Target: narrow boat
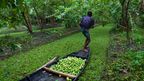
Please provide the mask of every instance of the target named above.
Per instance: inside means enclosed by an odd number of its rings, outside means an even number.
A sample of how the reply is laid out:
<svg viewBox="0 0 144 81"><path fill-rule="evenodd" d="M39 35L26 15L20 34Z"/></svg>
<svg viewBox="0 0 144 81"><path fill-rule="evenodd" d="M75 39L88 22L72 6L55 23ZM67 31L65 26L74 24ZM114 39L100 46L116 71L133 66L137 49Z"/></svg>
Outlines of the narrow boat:
<svg viewBox="0 0 144 81"><path fill-rule="evenodd" d="M47 63L45 64L41 67L31 74L25 77L21 80L19 81L77 81L81 74L84 72L85 68L87 65L89 61L90 53L90 48L87 48L88 52L83 52L85 51L80 50L76 52L74 52L65 56L61 58L56 57L51 60ZM74 75L66 73L60 72L49 68L51 67L51 66L56 64L62 59L66 58L69 57L75 57L80 58L84 60L85 60L85 62L84 66L80 69L78 74L76 75ZM66 79L68 78L71 80Z"/></svg>

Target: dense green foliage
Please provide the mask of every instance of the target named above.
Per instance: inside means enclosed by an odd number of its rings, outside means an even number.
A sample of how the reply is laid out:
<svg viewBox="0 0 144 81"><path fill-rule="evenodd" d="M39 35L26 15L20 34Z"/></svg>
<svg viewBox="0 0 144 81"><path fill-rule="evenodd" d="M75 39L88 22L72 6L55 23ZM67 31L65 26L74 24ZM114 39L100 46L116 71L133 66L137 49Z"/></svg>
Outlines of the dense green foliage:
<svg viewBox="0 0 144 81"><path fill-rule="evenodd" d="M111 81L116 81L114 80L121 81L126 81L124 80L131 81L131 80L138 81L142 81L144 80L143 76L144 78L144 66L143 68L144 60L144 53L143 51L135 52L131 51L127 53L125 54L127 55L121 56L123 57L114 62L110 65L109 64L108 70L109 68L108 73L108 75Z"/></svg>
<svg viewBox="0 0 144 81"><path fill-rule="evenodd" d="M86 15L87 11L91 10L94 14L93 16L96 22L104 25L108 23L114 23L119 28L123 28L124 24L121 23L125 23L122 21L123 19L124 11L122 10L124 6L122 5L124 0L102 0L104 1L98 0L62 0L64 1L58 0L53 1L47 0L12 0L8 2L4 0L2 0L1 6L0 9L0 27L5 27L14 28L16 29L23 25L26 25L30 33L32 33L33 29L31 25L37 25L42 29L50 23L50 24L55 25L58 23L59 23L63 24L66 28L79 26L80 18L81 20L82 16ZM130 27L134 27L137 25L142 26L143 24L142 19L143 21L143 4L144 2L141 0L133 0L129 2L127 16L128 20L127 20Z"/></svg>
<svg viewBox="0 0 144 81"><path fill-rule="evenodd" d="M143 36L144 32L142 28L138 28L134 29L134 31L132 37L133 35L133 40L134 40L136 44L137 42L137 45L143 45L144 43L144 37Z"/></svg>
<svg viewBox="0 0 144 81"><path fill-rule="evenodd" d="M21 48L19 49L23 48L21 46L21 44L23 44L31 40L31 38L33 37L29 36L26 35L22 37L20 36L21 37L16 36L18 37L7 36L1 37L0 42L0 46L1 44L0 49L3 47L7 47L8 49L8 47L12 50L16 50L17 48ZM8 42L5 42L6 41Z"/></svg>
<svg viewBox="0 0 144 81"><path fill-rule="evenodd" d="M80 69L82 69L83 68L85 64L85 60L81 59L82 58L72 57L68 57L64 59L62 59L56 64L52 66L51 65L51 69L62 72L74 75L78 75L80 71Z"/></svg>
<svg viewBox="0 0 144 81"><path fill-rule="evenodd" d="M144 68L143 66L144 62L144 53L143 49L144 41L143 35L144 33L142 28L135 28L133 31L133 35L132 33L133 39L133 44L131 44L131 47L127 48L126 46L125 48L125 44L126 38L124 37L125 33L121 33L121 31L116 37L120 39L118 43L115 44L122 45L124 46L122 47L125 51L121 51L121 53L116 53L118 52L114 53L113 51L114 56L112 57L111 58L111 59L115 59L113 58L117 59L111 62L110 60L109 65L108 63L106 70L107 68L107 75L108 79L107 80L113 81L117 80L118 81L142 81L144 80L143 76L144 78L144 70L143 72ZM121 50L121 48L118 49Z"/></svg>
<svg viewBox="0 0 144 81"><path fill-rule="evenodd" d="M0 53L3 52L3 49L7 50L8 47L10 50L14 50L21 49L22 44L25 44L33 39L32 34L38 33L42 32L47 34L48 37L52 34L58 34L61 36L66 29L75 27L79 27L80 20L83 16L87 15L87 11L93 11L93 17L97 25L101 25L105 27L101 28L97 28L92 31L91 35L92 40L91 44L92 56L89 64L84 74L80 79L80 81L88 81L99 80L102 71L105 65L104 65L106 58L106 48L108 47L109 37L109 31L111 27L108 27L107 23L112 23L113 29L116 35L115 39L119 39L121 40L115 43L120 44L126 44L126 50L125 55L119 55L120 57L115 62L108 65L108 72L111 80L121 80L119 81L128 80L134 80L138 81L143 80L144 75L143 60L144 58L142 49L144 44L143 30L144 28L144 0L1 0L0 3ZM13 81L21 79L24 76L33 71L38 67L42 65L42 64L56 55L59 54L63 55L80 49L82 46L82 38L80 34L77 34L70 36L52 43L44 45L22 54L11 57L10 58L0 62L0 80L5 81ZM138 46L137 51L133 52L131 49L132 44ZM51 27L58 27L62 25L62 28L48 28ZM35 35L40 36L39 33ZM27 31L30 33L28 35Z"/></svg>

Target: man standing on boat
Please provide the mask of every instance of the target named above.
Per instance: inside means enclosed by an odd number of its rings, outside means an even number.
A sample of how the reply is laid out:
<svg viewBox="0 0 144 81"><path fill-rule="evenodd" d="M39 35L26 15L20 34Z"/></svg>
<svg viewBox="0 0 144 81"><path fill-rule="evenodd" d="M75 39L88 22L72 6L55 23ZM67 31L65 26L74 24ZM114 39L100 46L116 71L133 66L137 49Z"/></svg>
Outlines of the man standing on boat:
<svg viewBox="0 0 144 81"><path fill-rule="evenodd" d="M81 21L80 23L81 31L86 38L83 49L84 52L88 52L88 50L87 49L89 44L91 40L89 32L89 29L93 27L94 25L94 20L92 18L92 12L90 11L88 11L87 16L84 16Z"/></svg>

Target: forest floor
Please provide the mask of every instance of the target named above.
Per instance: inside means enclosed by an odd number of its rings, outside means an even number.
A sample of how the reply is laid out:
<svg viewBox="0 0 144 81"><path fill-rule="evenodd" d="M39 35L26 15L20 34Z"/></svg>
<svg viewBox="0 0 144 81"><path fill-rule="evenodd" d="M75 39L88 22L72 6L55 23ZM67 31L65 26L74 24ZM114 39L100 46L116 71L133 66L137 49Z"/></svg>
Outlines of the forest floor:
<svg viewBox="0 0 144 81"><path fill-rule="evenodd" d="M144 66L144 40L143 36L144 32L144 29L140 28L136 27L138 28L133 28L133 32L132 30L130 37L131 35L131 42L128 42L127 38L126 37L126 32L111 31L110 36L110 44L108 49L107 58L107 66L106 66L103 74L104 74L101 78L101 80L99 81L144 81L144 69L143 64Z"/></svg>
<svg viewBox="0 0 144 81"><path fill-rule="evenodd" d="M7 59L0 61L0 81L16 81L21 79L25 76L31 73L44 64L54 57L56 56L60 56L62 57L72 52L80 50L82 48L83 44L85 38L84 37L81 33L77 33L64 38L63 38L47 44L37 47L31 50L24 53L22 52L19 54L17 54ZM80 77L79 81L98 81L100 78L102 72L106 64L105 65L106 59L106 55L107 49L109 45L110 38L109 36L109 32L112 27L112 25L107 25L104 27L100 26L96 27L95 28L90 30L91 38L92 40L90 46L91 50L90 61L88 65L85 70L84 74L82 74L82 77Z"/></svg>

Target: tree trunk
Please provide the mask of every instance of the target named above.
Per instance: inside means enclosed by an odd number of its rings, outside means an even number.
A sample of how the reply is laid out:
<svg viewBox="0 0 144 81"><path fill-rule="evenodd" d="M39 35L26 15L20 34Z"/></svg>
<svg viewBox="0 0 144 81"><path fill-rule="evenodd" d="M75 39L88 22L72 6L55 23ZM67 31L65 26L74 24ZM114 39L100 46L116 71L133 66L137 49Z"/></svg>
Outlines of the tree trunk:
<svg viewBox="0 0 144 81"><path fill-rule="evenodd" d="M26 23L27 26L25 27L27 27L30 34L34 33L33 32L32 29L32 25L29 17L27 12L25 11L23 12L22 13L22 14Z"/></svg>
<svg viewBox="0 0 144 81"><path fill-rule="evenodd" d="M140 12L144 12L144 0L141 0L140 5Z"/></svg>
<svg viewBox="0 0 144 81"><path fill-rule="evenodd" d="M42 28L42 20L37 9L36 10L36 5L37 3L33 0L33 4L32 4L37 17L36 16L37 20L37 24L41 27L39 28Z"/></svg>
<svg viewBox="0 0 144 81"><path fill-rule="evenodd" d="M129 28L129 24L128 11L129 4L130 0L122 0L121 4L122 8L122 13L120 21L120 24L123 28L125 30Z"/></svg>
<svg viewBox="0 0 144 81"><path fill-rule="evenodd" d="M40 20L39 14L35 6L32 7L34 7L34 11L35 11L37 18L36 16L37 20L37 23L40 27L42 23L41 22L41 18Z"/></svg>
<svg viewBox="0 0 144 81"><path fill-rule="evenodd" d="M144 27L144 21L143 23L144 19L144 15L143 17L144 11L144 0L141 0L139 4L139 17L138 15L139 19L138 24L141 28L144 28L143 25Z"/></svg>
<svg viewBox="0 0 144 81"><path fill-rule="evenodd" d="M131 29L131 28L129 24L129 21L128 12L130 0L120 0L120 1L122 8L122 13L120 21L120 24L123 30L126 31L127 35L126 33L127 40L129 41L130 44L130 34L129 36Z"/></svg>
<svg viewBox="0 0 144 81"><path fill-rule="evenodd" d="M51 26L52 24L53 26L56 25L55 18L53 15L50 19Z"/></svg>

